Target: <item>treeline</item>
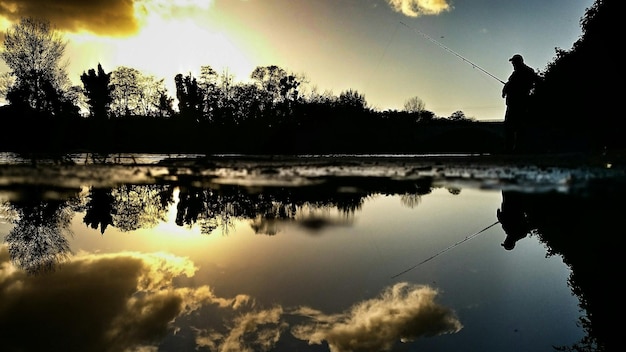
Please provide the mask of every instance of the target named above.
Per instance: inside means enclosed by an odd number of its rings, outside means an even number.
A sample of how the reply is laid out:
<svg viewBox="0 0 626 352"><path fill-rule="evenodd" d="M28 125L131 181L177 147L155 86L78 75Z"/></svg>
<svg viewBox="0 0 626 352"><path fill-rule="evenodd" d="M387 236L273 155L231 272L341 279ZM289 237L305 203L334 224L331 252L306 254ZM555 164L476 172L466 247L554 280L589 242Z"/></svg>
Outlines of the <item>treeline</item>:
<svg viewBox="0 0 626 352"><path fill-rule="evenodd" d="M331 93L301 92L307 79L277 66L256 67L251 74L251 83L237 83L229 73L219 73L209 66L202 66L199 77L179 74L174 77L176 100L168 94L163 80L143 74L135 68L119 67L108 73L100 64L80 75L82 86L68 86L68 80L59 62L64 44L47 22L26 18L7 32L2 57L13 71L11 76L5 76L7 106L2 107L2 122L20 133L12 133L0 142L4 150L81 150L104 151L231 153L339 153L422 152L430 142L419 140L428 133L419 132L419 125L466 124L473 122L459 111L446 118L440 118L424 108L424 104L417 96L407 100L404 111L378 111L369 107L363 95L354 90L347 90L336 96ZM449 147L462 150L468 147Z"/></svg>
<svg viewBox="0 0 626 352"><path fill-rule="evenodd" d="M225 153L282 154L317 153L411 153L434 152L491 152L500 150L502 144L498 123L493 123L495 131L483 130L478 127L481 123L464 120L434 119L427 123L414 121L414 113L398 112L378 112L366 109L341 108L301 103L289 114L272 114L272 110L249 116L237 123L220 124L210 120L196 120L177 113L171 117L133 116L117 117L105 120L77 117L51 118L45 114L12 110L10 106L3 109L3 113L16 117L6 129L7 133L0 141L0 145L4 150L17 151L45 151L68 152L80 151L111 152L205 153L210 154ZM467 129L473 132L466 134L459 132ZM11 119L3 115L4 122Z"/></svg>
<svg viewBox="0 0 626 352"><path fill-rule="evenodd" d="M354 89L336 95L328 92L305 91L307 78L276 66L257 67L251 74L251 83L236 83L227 72L219 73L209 66L202 66L198 77L180 74L175 76L175 99L165 88L164 80L145 75L133 68L119 67L108 73L99 65L80 75L82 86L71 86L60 61L66 44L48 22L25 18L5 33L4 51L0 55L12 71L1 78L8 105L1 108L2 123L16 131L0 143L2 149L80 149L112 151L231 153L299 153L474 152L494 152L502 149L501 136L479 128L465 128L480 123L458 111L448 117L435 116L418 97L407 99L403 110L379 111L368 106L364 96ZM558 49L554 60L541 75L543 79L533 95L533 104L525 135L526 149L534 151L617 148L624 146L619 132L617 100L611 99L616 80L604 80L623 71L604 39L617 32L615 1L597 0L581 20L583 35L569 51ZM448 127L453 132L443 133L440 129Z"/></svg>

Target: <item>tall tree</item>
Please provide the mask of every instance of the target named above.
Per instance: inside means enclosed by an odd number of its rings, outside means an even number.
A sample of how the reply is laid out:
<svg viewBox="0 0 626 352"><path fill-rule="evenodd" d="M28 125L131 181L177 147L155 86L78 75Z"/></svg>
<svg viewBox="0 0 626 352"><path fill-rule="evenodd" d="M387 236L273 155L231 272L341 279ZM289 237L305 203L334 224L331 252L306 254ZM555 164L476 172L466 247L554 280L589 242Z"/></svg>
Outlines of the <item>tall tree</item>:
<svg viewBox="0 0 626 352"><path fill-rule="evenodd" d="M11 74L7 72L2 72L4 73L0 73L0 102L3 102L5 99L9 90L14 84L15 82L15 78Z"/></svg>
<svg viewBox="0 0 626 352"><path fill-rule="evenodd" d="M167 96L167 90L165 86L165 79L159 79L152 75L147 75L141 74L138 78L138 85L139 89L138 96L138 113L144 116L157 116L161 114L160 106L162 102L161 100L162 96Z"/></svg>
<svg viewBox="0 0 626 352"><path fill-rule="evenodd" d="M425 109L425 104L422 99L417 96L413 96L405 101L404 106L404 111L411 113L419 113Z"/></svg>
<svg viewBox="0 0 626 352"><path fill-rule="evenodd" d="M24 104L38 111L54 113L58 113L64 102L63 89L70 84L65 70L66 64L61 61L63 57L67 43L62 36L48 21L31 18L23 18L5 32L4 49L0 55L10 69L12 74L15 78L15 83L8 91L7 98L11 104Z"/></svg>
<svg viewBox="0 0 626 352"><path fill-rule="evenodd" d="M612 0L595 0L593 5L587 9L580 21L582 35L569 50L556 48L556 56L547 66L543 74L544 79L536 87L534 97L536 105L533 122L538 125L552 124L553 128L568 129L575 135L586 136L593 148L624 148L626 144L622 126L623 104L618 95L622 88L621 78L625 73L625 68L616 49L620 45L608 40L623 32L623 20L619 5L620 1ZM585 147L587 143L581 143L581 147Z"/></svg>
<svg viewBox="0 0 626 352"><path fill-rule="evenodd" d="M176 93L180 115L184 118L190 121L200 121L203 111L204 92L202 87L198 83L197 79L190 74L185 76L178 74L175 77Z"/></svg>
<svg viewBox="0 0 626 352"><path fill-rule="evenodd" d="M254 69L251 75L251 77L261 88L265 90L269 93L273 100L277 99L280 95L281 89L281 80L287 76L287 72L283 69L275 65L269 66L259 66Z"/></svg>
<svg viewBox="0 0 626 352"><path fill-rule="evenodd" d="M136 112L139 107L141 94L140 83L140 79L142 75L140 71L134 68L120 66L111 72L111 82L114 87L112 94L113 99L111 108L114 113L119 116L128 116Z"/></svg>
<svg viewBox="0 0 626 352"><path fill-rule="evenodd" d="M364 96L355 90L349 89L349 90L341 92L339 98L338 103L340 107L345 108L356 110L363 110L367 109L367 103Z"/></svg>
<svg viewBox="0 0 626 352"><path fill-rule="evenodd" d="M97 72L93 69L89 69L87 73L84 72L80 77L84 87L85 93L88 99L89 108L91 117L102 120L108 118L109 109L112 101L112 94L114 86L110 84L111 78L111 73L105 73L100 63L99 65L98 63Z"/></svg>

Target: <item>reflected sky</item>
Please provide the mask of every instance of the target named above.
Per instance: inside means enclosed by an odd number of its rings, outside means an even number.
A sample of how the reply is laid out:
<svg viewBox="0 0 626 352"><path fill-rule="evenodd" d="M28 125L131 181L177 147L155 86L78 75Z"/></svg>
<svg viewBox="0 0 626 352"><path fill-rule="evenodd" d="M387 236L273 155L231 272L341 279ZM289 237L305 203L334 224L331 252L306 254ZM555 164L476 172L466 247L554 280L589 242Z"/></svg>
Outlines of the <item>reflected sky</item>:
<svg viewBox="0 0 626 352"><path fill-rule="evenodd" d="M171 198L158 198L159 188L126 187L113 188L108 194L126 206L118 206L105 230L86 224L86 208L95 193L84 187L71 202L57 204L52 215L74 210L68 222L51 226L44 215L22 243L44 243L51 238L50 230L68 242L68 255L54 268L43 273L30 273L17 263L6 240L0 251L0 330L8 350L40 350L45 349L122 351L127 350L196 351L413 351L468 349L486 351L553 351L553 346L572 345L585 335L577 323L580 316L578 301L567 284L570 271L559 256L552 256L535 233L519 240L513 250L507 251L501 245L506 236L502 226L496 225L394 279L395 275L498 221L496 211L501 207L502 193L498 190L434 188L425 194L369 193L357 205L340 210L327 204L271 201L278 213L294 211L287 216L266 216L223 215L232 205L209 209L218 221L208 230L202 219L178 225L182 188L171 189ZM23 222L26 208L44 213L39 202L12 204L3 204L0 233L4 238ZM142 199L142 211L131 207L133 196ZM207 192L186 192L199 196ZM237 198L238 204L248 198Z"/></svg>

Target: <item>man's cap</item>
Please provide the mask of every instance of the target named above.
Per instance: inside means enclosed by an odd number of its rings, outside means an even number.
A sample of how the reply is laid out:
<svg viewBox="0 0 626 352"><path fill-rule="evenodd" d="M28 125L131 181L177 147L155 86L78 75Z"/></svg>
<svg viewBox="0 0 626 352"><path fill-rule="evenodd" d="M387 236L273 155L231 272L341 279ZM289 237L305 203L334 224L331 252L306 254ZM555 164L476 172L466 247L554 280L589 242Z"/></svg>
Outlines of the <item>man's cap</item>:
<svg viewBox="0 0 626 352"><path fill-rule="evenodd" d="M523 62L523 57L519 54L515 54L508 60L511 62Z"/></svg>

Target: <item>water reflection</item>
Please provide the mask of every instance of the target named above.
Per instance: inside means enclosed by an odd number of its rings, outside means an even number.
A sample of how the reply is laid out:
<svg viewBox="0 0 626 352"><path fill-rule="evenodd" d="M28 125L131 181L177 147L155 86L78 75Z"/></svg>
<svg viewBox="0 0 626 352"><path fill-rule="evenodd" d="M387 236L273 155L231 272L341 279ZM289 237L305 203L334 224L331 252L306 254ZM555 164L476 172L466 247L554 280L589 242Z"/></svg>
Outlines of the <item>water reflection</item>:
<svg viewBox="0 0 626 352"><path fill-rule="evenodd" d="M523 204L524 194L520 192L512 191L502 191L502 205L497 211L497 218L506 234L507 235L501 246L507 250L511 250L514 249L516 242L526 237L530 232L532 230L527 218Z"/></svg>
<svg viewBox="0 0 626 352"><path fill-rule="evenodd" d="M304 342L302 346L327 343L333 351L364 350L388 350L400 339L408 340L458 331L463 327L452 310L435 302L437 291L431 287L400 283L388 288L377 297L358 303L348 311L338 314L328 314L310 307L289 308L278 305L265 308L257 306L252 297L243 294L232 297L218 297L209 286L189 287L176 287L174 279L182 275L192 277L197 269L188 259L160 254L117 253L105 254L78 255L61 270L45 276L32 276L20 271L7 271L5 259L0 262L3 272L0 287L3 293L2 318L0 325L5 336L24 336L23 323L44 313L50 314L50 320L31 327L27 333L37 339L7 339L3 345L8 350L31 350L112 351L135 350L166 338L172 321L180 317L193 318L190 313L203 311L213 317L209 326L196 330L195 345L223 351L270 350L275 347L286 330L290 328L294 337ZM6 249L2 250L0 258L7 258ZM220 325L223 320L231 322L226 326Z"/></svg>
<svg viewBox="0 0 626 352"><path fill-rule="evenodd" d="M26 188L21 194L18 200L6 207L10 216L9 220L15 225L4 238L11 259L14 264L28 273L32 274L52 271L58 263L69 259L71 253L68 238L72 233L69 227L70 221L74 214L71 204L71 200L51 199L44 201L41 197L47 190L35 188Z"/></svg>
<svg viewBox="0 0 626 352"><path fill-rule="evenodd" d="M420 210L440 187L425 179L361 177L332 178L298 187L260 187L217 183L201 184L195 179L181 177L172 182L141 184L124 183L113 187L86 186L82 188L14 187L3 193L2 219L9 224L0 253L0 326L7 350L90 350L121 351L160 346L160 350L263 351L277 350L346 351L413 350L411 342L441 335L457 335L465 326L458 307L442 301L440 289L434 284L415 283L408 277L374 286L377 291L368 291L339 311L309 303L287 304L277 298L274 302L236 286L216 294L217 281L231 282L224 277L202 282L198 274L201 269L196 258L156 251L71 252L72 220L76 215L85 228L97 230L103 237L115 232L134 234L170 222L183 229L199 229L200 236L211 237L235 233L240 222L246 222L254 234L274 236L295 226L310 235L357 227L357 215L376 197L394 197L406 209ZM533 236L547 247L547 256L560 256L572 271L567 283L580 302L581 314L580 323L585 332L583 340L562 348L585 351L602 350L613 346L612 319L617 319L616 313L604 303L618 290L615 283L599 274L617 266L615 248L606 248L606 237L620 228L621 209L612 205L623 193L591 188L584 194L541 192L502 191L500 205L491 209L505 233L502 245L508 255L521 240ZM452 197L461 197L464 189L451 186L445 191ZM299 290L293 287L277 287L278 290ZM255 255L265 256L261 248ZM173 208L175 217L167 218Z"/></svg>

